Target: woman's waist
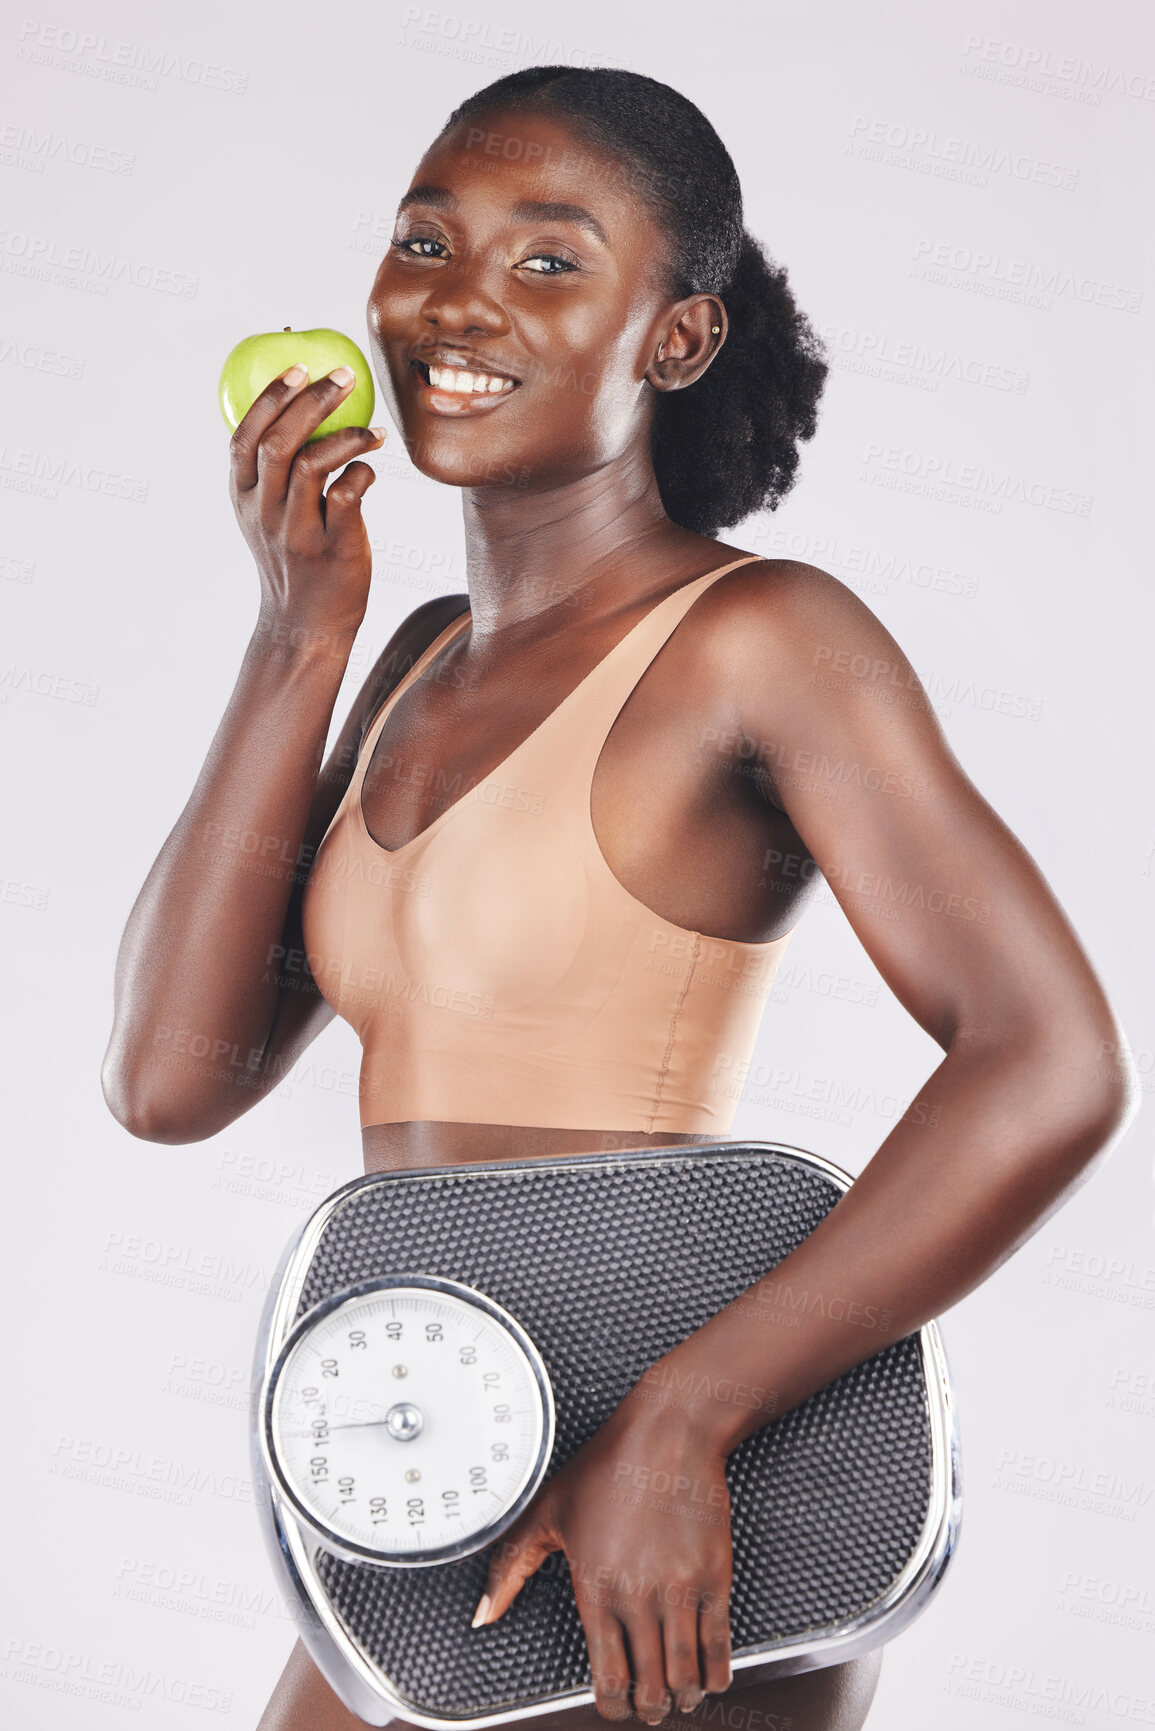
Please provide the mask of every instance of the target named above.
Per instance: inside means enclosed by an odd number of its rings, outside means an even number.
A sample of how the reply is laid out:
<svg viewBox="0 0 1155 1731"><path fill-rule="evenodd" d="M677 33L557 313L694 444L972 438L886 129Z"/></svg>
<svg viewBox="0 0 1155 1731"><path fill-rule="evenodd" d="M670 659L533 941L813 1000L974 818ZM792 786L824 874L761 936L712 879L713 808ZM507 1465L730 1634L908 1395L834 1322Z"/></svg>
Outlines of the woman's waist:
<svg viewBox="0 0 1155 1731"><path fill-rule="evenodd" d="M709 1143L718 1139L709 1133L670 1131L601 1130L425 1120L374 1123L361 1128L366 1172L467 1165L513 1159L545 1158L586 1152L613 1153L624 1149Z"/></svg>

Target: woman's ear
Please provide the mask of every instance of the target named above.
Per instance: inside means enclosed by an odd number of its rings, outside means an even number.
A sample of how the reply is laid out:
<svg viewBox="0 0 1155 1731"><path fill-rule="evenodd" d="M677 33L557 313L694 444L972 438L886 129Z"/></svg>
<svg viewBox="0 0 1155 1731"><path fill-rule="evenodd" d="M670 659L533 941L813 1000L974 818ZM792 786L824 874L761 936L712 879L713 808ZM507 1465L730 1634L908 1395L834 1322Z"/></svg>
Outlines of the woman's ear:
<svg viewBox="0 0 1155 1731"><path fill-rule="evenodd" d="M655 389L664 391L683 387L693 383L709 366L725 341L728 327L725 309L720 299L711 295L699 295L680 303L673 310L673 318L667 317L657 333L653 356L645 376Z"/></svg>

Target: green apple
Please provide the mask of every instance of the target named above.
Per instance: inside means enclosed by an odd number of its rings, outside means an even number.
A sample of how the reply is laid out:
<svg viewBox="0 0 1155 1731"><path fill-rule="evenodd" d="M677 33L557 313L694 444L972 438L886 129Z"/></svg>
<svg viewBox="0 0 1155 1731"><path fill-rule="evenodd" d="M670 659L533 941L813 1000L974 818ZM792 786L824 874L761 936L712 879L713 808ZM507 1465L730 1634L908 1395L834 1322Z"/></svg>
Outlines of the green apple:
<svg viewBox="0 0 1155 1731"><path fill-rule="evenodd" d="M232 433L262 390L297 361L308 367L310 382L316 382L344 363L355 373L355 383L348 394L310 437L308 443L347 426L368 427L375 399L372 371L363 353L352 340L335 329L319 328L296 332L286 326L282 331L255 334L239 342L227 356L221 373L218 392L221 412Z"/></svg>

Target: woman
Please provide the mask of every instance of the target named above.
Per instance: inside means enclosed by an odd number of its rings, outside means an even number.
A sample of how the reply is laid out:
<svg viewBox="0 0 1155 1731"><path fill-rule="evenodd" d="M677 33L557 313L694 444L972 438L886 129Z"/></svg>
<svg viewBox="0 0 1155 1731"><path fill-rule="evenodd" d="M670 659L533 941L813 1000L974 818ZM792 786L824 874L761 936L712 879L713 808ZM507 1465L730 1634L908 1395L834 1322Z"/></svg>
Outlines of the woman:
<svg viewBox="0 0 1155 1731"><path fill-rule="evenodd" d="M367 305L377 375L417 468L463 490L469 594L428 601L405 621L372 670L323 769L323 742L370 587L370 552L360 512L381 430L349 429L305 443L352 383L342 371L310 382L294 367L259 396L232 439L232 500L262 580L258 624L198 785L139 896L123 941L104 1086L111 1110L134 1135L175 1144L215 1135L277 1083L336 1011L353 1021L365 1046L360 1111L368 1170L725 1139L773 970L819 868L890 988L946 1056L849 1193L774 1277L876 1306L890 1326L869 1336L814 1312L801 1328L765 1329L737 1302L681 1343L541 1491L494 1556L478 1621L495 1621L551 1549L567 1552L591 1658L596 1705L538 1722L583 1731L604 1719L695 1720L705 1693L732 1690L726 1722L844 1730L862 1725L877 1681L878 1655L769 1685L730 1683L728 1530L609 1500L616 1468L638 1462L724 1487L724 1459L745 1435L971 1291L1058 1205L1128 1120L1133 1095L1113 1015L1078 941L1033 862L962 773L900 648L853 594L814 567L754 557L711 537L785 494L813 424L826 367L784 280L745 233L734 164L699 110L667 87L626 72L536 68L499 80L458 109L417 168ZM355 1724L298 1647L261 1725L315 1731ZM645 1596L597 1593L607 1568L656 1584ZM758 1410L709 1395L738 1383L773 1391Z"/></svg>

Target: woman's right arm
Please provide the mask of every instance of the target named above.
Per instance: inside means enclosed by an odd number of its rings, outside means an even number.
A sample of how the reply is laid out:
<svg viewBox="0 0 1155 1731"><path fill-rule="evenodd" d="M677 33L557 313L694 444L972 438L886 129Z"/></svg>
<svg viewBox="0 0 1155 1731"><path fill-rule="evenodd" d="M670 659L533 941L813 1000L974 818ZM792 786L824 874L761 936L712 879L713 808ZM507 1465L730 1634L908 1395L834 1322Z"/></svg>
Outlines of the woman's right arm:
<svg viewBox="0 0 1155 1731"><path fill-rule="evenodd" d="M347 460L380 444L380 433L350 427L308 445L308 437L350 389L328 378L303 388L289 374L263 391L232 437L231 488L234 510L259 566L261 606L237 682L191 797L151 869L128 920L116 963L114 1026L101 1072L105 1100L123 1127L143 1139L180 1144L213 1136L274 1087L332 1015L300 958L300 899L311 858L349 781L365 725L380 701L462 604L460 598L440 597L416 610L396 633L365 682L324 769L320 767L333 710L368 597L372 561L360 503L375 475L366 463ZM325 479L344 462L348 465L324 494Z"/></svg>

